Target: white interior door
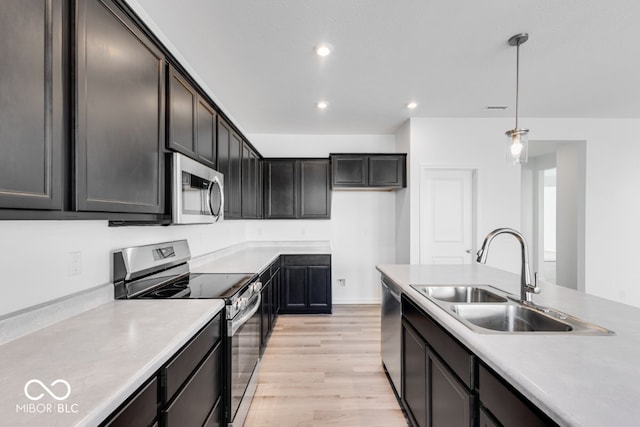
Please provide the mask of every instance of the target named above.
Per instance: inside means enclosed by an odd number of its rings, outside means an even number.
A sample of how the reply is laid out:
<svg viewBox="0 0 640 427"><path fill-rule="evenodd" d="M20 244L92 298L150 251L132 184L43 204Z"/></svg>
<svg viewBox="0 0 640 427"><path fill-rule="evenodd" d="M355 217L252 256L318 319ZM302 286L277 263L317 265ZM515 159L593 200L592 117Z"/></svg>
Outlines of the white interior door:
<svg viewBox="0 0 640 427"><path fill-rule="evenodd" d="M472 181L472 170L466 170L428 169L424 168L421 173L420 192L420 264L470 264L472 260L472 230L473 208Z"/></svg>

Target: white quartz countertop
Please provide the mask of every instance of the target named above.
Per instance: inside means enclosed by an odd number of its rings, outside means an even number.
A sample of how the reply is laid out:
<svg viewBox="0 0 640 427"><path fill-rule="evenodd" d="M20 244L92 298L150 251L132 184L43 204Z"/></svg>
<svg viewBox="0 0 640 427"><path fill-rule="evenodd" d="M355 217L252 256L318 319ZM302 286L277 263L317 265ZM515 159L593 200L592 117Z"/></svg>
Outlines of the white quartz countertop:
<svg viewBox="0 0 640 427"><path fill-rule="evenodd" d="M329 244L303 245L275 245L250 246L229 254L213 254L203 257L191 263L191 271L195 273L250 273L252 274L260 272L266 268L281 255L318 254L331 254L331 250Z"/></svg>
<svg viewBox="0 0 640 427"><path fill-rule="evenodd" d="M0 346L0 425L13 426L95 426L107 417L148 379L200 329L225 306L222 300L209 299L205 300L116 300L50 326ZM25 385L33 379L41 383L31 382L25 394ZM33 398L43 395L39 400L29 400L27 394ZM57 400L52 394L62 399L69 390L68 398ZM67 381L69 388L62 382L56 380Z"/></svg>
<svg viewBox="0 0 640 427"><path fill-rule="evenodd" d="M475 333L412 288L410 284L443 285L459 284L492 285L519 296L519 276L478 264L463 266L379 265L378 270L400 286L401 290L433 317L481 359L560 425L567 426L637 426L640 418L640 309L553 285L541 284L542 292L532 298L538 304L548 306L612 330L616 333L612 336L592 336L544 333L506 334L485 334Z"/></svg>

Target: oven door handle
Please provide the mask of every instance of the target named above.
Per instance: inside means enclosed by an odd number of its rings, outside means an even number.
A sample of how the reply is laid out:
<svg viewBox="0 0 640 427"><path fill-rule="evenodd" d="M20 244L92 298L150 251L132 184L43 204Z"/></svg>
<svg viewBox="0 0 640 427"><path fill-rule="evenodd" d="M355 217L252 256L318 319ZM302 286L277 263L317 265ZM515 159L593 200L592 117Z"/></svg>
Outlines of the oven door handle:
<svg viewBox="0 0 640 427"><path fill-rule="evenodd" d="M262 297L262 293L257 294L256 302L251 308L244 310L244 313L237 319L233 319L228 321L228 329L230 333L229 337L230 336L234 336L239 329L258 311L261 305Z"/></svg>

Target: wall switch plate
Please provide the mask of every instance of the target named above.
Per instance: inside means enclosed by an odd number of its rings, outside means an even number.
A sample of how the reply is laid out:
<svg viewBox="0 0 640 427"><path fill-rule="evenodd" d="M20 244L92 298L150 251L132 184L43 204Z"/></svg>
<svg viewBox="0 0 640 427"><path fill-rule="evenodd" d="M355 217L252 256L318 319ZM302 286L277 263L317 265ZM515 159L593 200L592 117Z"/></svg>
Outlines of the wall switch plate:
<svg viewBox="0 0 640 427"><path fill-rule="evenodd" d="M345 287L346 285L346 279L338 279L338 285L342 287Z"/></svg>
<svg viewBox="0 0 640 427"><path fill-rule="evenodd" d="M68 252L68 276L76 276L81 274L82 270L82 259L80 251Z"/></svg>

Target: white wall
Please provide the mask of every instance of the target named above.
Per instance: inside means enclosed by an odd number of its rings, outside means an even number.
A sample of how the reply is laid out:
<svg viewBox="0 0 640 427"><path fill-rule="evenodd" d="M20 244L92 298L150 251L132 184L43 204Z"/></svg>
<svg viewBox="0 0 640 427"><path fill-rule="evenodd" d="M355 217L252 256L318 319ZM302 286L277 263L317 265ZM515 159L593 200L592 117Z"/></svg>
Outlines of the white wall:
<svg viewBox="0 0 640 427"><path fill-rule="evenodd" d="M410 180L413 184L410 188L410 226L409 241L398 243L409 247L410 263L419 263L420 226L419 222L420 178L420 170L425 167L440 168L461 168L476 170L476 211L477 211L474 252L489 231L499 227L520 228L520 169L506 162L505 153L504 129L509 129L508 120L499 119L411 118L410 123ZM492 244L488 265L515 272L520 271L519 246L515 240L505 237L496 239Z"/></svg>
<svg viewBox="0 0 640 427"><path fill-rule="evenodd" d="M329 240L332 248L332 260L333 300L334 304L355 303L376 303L380 301L379 275L374 265L395 263L395 217L396 193L380 191L332 191L332 215L330 220L267 220L247 223L247 240ZM396 152L395 137L391 135L268 135L255 134L248 136L257 149L266 157L326 157L333 152ZM345 279L346 287L338 286L338 279Z"/></svg>
<svg viewBox="0 0 640 427"><path fill-rule="evenodd" d="M584 241L578 240L578 253L584 252L584 277L578 276L578 288L583 287L589 293L640 307L640 286L637 282L637 243L640 239L640 200L637 189L640 178L640 169L637 165L640 154L639 119L563 119L523 118L521 122L530 128L530 141L586 141L586 169L583 175L586 184L584 230ZM501 119L415 118L410 120L411 182L418 182L418 165L473 167L478 168L478 239L493 228L503 226L520 227L520 168L507 164L504 159L504 130L511 128L511 120ZM500 248L495 244L487 264L517 272L520 265L516 255L518 249L514 242L509 249L505 239ZM410 247L411 261L418 262L419 249L417 236L419 207L411 204L411 231L409 240L399 242ZM411 200L419 200L419 189L411 187Z"/></svg>
<svg viewBox="0 0 640 427"><path fill-rule="evenodd" d="M636 244L640 239L640 199L637 195L637 186L640 181L640 169L637 165L640 154L640 138L637 131L640 119L526 119L526 123L537 140L563 140L586 141L586 151L585 241L578 244L584 252L585 274L583 280L586 292L640 307L640 287L637 282L637 268L638 256Z"/></svg>
<svg viewBox="0 0 640 427"><path fill-rule="evenodd" d="M396 192L396 222L395 226L396 230L396 263L401 264L410 264L410 245L403 243L409 241L411 230L410 224L411 218L411 200L410 193L413 185L411 179L407 179L407 188ZM412 168L411 163L412 156L411 151L411 145L410 122L408 119L396 133L396 146L397 152L407 153L407 176L410 177Z"/></svg>
<svg viewBox="0 0 640 427"><path fill-rule="evenodd" d="M557 192L556 241L556 283L573 289L584 289L584 250L585 174L585 148L583 143L558 143L556 154L557 173L556 186Z"/></svg>
<svg viewBox="0 0 640 427"><path fill-rule="evenodd" d="M0 285L0 316L110 282L112 278L111 261L113 251L124 247L155 243L169 240L188 239L193 257L245 241L245 221L229 221L219 224L180 226L108 227L107 221L0 221L0 234L4 243L0 246L0 270L2 274ZM81 251L82 273L76 276L68 276L68 252Z"/></svg>

